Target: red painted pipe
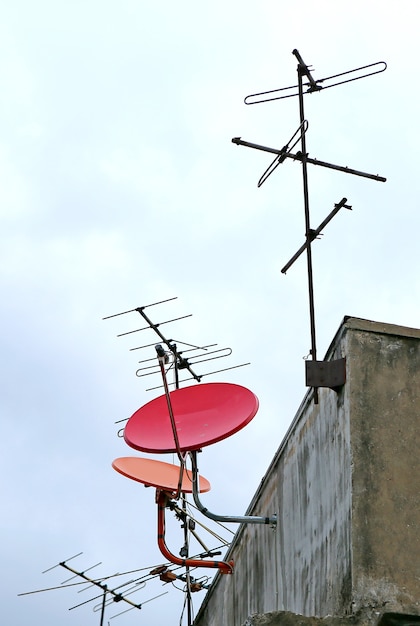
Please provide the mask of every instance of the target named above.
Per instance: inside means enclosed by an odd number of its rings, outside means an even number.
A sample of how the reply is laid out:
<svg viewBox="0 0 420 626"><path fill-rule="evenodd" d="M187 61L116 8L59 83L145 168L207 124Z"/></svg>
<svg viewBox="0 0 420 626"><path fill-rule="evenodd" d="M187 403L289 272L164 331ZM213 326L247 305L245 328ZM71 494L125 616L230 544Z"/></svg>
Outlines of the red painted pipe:
<svg viewBox="0 0 420 626"><path fill-rule="evenodd" d="M156 490L156 497L158 508L158 521L157 525L158 535L158 546L161 552L169 562L182 566L193 567L218 568L221 574L233 574L234 562L212 561L196 559L183 559L171 553L165 543L165 510L168 498L167 494L164 491Z"/></svg>

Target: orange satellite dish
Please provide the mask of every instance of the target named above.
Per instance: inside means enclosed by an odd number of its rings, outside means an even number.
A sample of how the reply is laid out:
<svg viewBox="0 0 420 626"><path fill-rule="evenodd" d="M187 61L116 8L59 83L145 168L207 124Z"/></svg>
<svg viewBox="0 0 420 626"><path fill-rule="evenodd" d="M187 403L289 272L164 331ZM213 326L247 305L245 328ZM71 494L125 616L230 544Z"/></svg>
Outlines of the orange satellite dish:
<svg viewBox="0 0 420 626"><path fill-rule="evenodd" d="M151 486L166 491L173 492L178 491L181 467L164 462L151 459L136 457L121 457L114 460L112 464L113 468L118 472L123 475L147 486ZM192 473L188 470L184 468L180 490L185 493L192 493ZM205 492L209 491L211 487L209 481L200 475L199 480L199 488L200 492Z"/></svg>

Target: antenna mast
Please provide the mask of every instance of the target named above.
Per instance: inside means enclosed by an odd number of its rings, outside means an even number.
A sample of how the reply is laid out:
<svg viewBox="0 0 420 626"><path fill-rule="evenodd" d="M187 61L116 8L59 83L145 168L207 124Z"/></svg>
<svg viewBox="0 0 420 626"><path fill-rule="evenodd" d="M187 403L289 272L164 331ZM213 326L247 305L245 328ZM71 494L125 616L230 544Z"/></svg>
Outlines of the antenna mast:
<svg viewBox="0 0 420 626"><path fill-rule="evenodd" d="M315 230L311 228L310 215L307 165L312 164L381 182L387 181L384 177L333 164L315 159L309 158L306 145L306 133L308 126L304 111L304 94L318 92L327 88L350 82L385 71L387 63L381 62L375 63L327 77L319 80L314 79L309 68L304 62L298 50L294 49L292 53L298 61L297 71L298 85L248 95L243 101L248 105L262 103L297 96L299 103L299 115L300 125L287 144L279 150L244 141L239 137L233 138L232 143L274 154L275 158L259 179L258 188L262 185L280 164L288 158L300 161L302 165L303 194L305 225L305 242L282 269L281 273L285 273L306 249L307 265L309 309L311 344L310 352L311 360L306 360L306 385L313 388L314 402L318 404L318 387L327 387L338 391L346 381L345 358L327 362L317 360L317 351L314 294L312 254L311 244L341 208L352 209L347 203L347 198L343 198ZM290 152L300 141L300 150L295 153Z"/></svg>

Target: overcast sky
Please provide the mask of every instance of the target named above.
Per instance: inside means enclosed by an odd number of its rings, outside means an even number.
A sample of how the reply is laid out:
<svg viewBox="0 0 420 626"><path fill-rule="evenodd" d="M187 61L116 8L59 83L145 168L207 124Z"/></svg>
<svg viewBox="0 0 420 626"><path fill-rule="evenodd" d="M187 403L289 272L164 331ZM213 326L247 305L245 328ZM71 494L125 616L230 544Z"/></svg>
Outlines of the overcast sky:
<svg viewBox="0 0 420 626"><path fill-rule="evenodd" d="M134 454L117 435L117 424L161 392L145 390L160 380L135 377L139 359L154 357L154 349L129 352L129 348L156 341L149 331L118 339L115 335L144 325L136 313L104 322L103 316L177 296L177 300L148 309L154 323L192 313L193 317L168 325L168 337L198 345L214 343L234 351L214 369L250 362L248 366L205 379L243 384L259 396L260 410L244 431L203 451L199 467L213 486L205 501L215 513L243 514L305 393L303 360L310 348L306 268L304 255L284 276L279 271L304 241L301 165L288 159L259 190L256 183L272 159L270 155L231 144L232 136L281 149L300 124L297 98L248 107L242 101L247 94L296 84L296 47L317 79L379 61L388 62L387 72L305 97L307 149L311 157L387 177L384 184L309 165L311 227L315 228L344 196L354 211L341 210L313 246L316 322L319 358L324 354L345 314L418 328L419 303L418 107L420 83L416 64L419 57L417 3L406 0L397 3L317 1L145 2L139 0L64 2L17 0L3 4L0 22L0 146L2 421L1 622L8 625L76 626L100 623L91 605L68 611L91 594L73 588L19 597L19 593L58 585L70 575L59 568L42 575L42 571L83 550L83 555L68 563L81 571L101 561L93 576L151 567L165 561L157 549L154 493L112 471L113 458ZM184 594L173 588L168 594L110 622L122 625L179 623ZM156 580L132 597L138 603L169 590ZM169 519L171 549L177 554L183 538L177 521ZM122 609L120 603L107 610L107 620ZM194 595L196 611L204 593Z"/></svg>

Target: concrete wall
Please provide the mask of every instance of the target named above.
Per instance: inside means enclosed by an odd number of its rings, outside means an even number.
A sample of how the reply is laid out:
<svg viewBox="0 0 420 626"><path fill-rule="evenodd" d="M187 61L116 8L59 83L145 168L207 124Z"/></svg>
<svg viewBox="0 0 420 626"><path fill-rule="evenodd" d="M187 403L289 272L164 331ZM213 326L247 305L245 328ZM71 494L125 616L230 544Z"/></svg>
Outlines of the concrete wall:
<svg viewBox="0 0 420 626"><path fill-rule="evenodd" d="M235 560L235 573L231 576L217 576L203 603L194 626L242 626L249 615L280 611L287 611L308 616L336 616L393 611L420 614L420 451L420 331L347 317L340 328L326 357L331 359L347 357L347 382L338 393L328 389L319 389L319 403L314 405L312 391L308 392L288 432L249 507L248 514L265 515L278 514L278 526L274 530L258 525L242 525L238 532L227 557Z"/></svg>
<svg viewBox="0 0 420 626"><path fill-rule="evenodd" d="M419 610L420 592L420 332L391 326L367 324L363 327L354 320L355 329L347 335L347 351L354 356L349 360L350 390L350 420L353 463L352 502L353 601L356 609L370 601L380 605L381 601L400 610Z"/></svg>

